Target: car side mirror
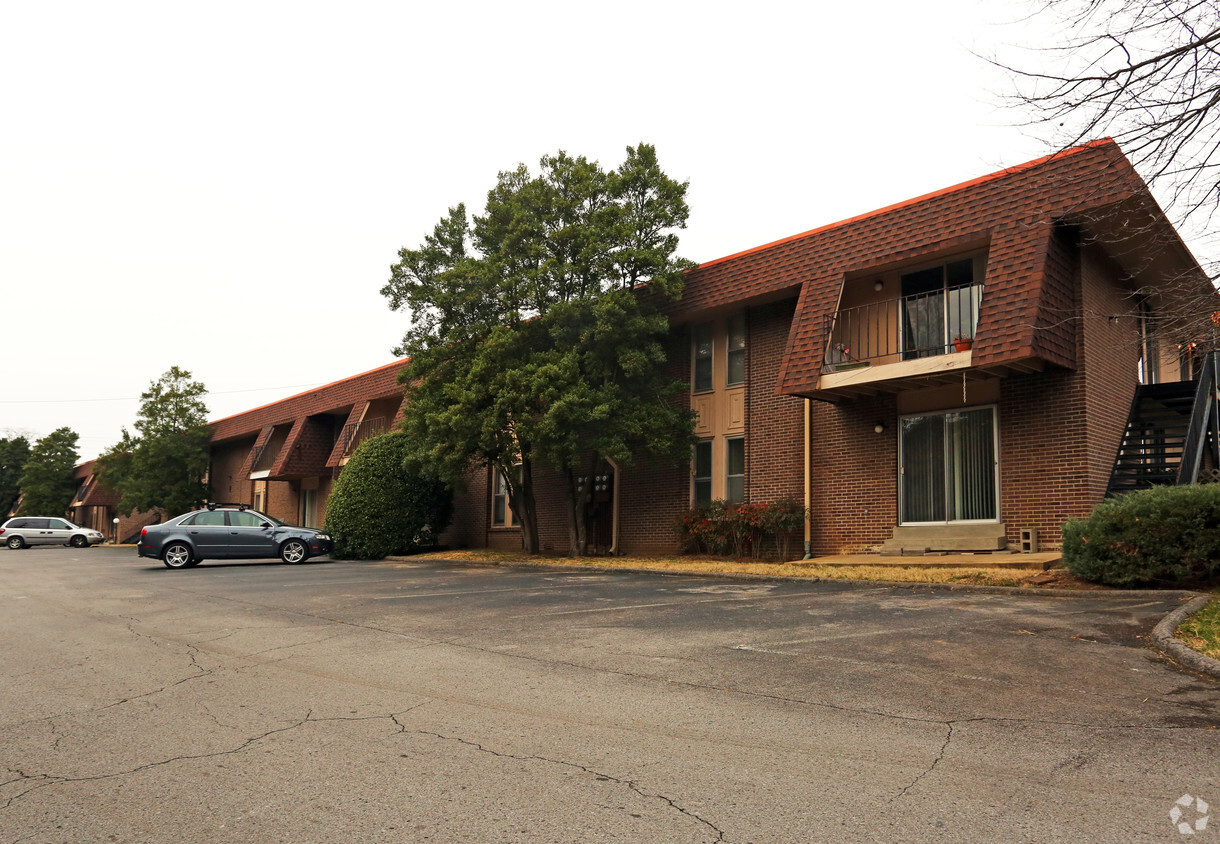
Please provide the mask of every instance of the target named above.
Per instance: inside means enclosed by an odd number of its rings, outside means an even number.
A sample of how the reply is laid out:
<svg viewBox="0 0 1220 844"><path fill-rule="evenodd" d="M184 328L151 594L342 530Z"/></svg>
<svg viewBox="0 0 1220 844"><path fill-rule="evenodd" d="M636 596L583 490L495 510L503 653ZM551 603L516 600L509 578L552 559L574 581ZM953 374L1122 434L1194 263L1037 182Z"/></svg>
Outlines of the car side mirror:
<svg viewBox="0 0 1220 844"><path fill-rule="evenodd" d="M266 522L262 522L264 523L261 523L260 527L265 530L270 528L271 524Z"/></svg>

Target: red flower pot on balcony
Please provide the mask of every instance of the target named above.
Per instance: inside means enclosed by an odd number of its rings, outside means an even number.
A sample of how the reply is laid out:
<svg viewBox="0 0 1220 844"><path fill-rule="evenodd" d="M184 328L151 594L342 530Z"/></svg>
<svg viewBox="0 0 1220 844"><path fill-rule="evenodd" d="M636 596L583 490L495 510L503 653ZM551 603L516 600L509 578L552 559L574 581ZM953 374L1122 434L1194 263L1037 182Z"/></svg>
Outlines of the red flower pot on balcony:
<svg viewBox="0 0 1220 844"><path fill-rule="evenodd" d="M959 338L954 340L954 347L957 352L961 352L968 351L972 348L973 340L972 338Z"/></svg>

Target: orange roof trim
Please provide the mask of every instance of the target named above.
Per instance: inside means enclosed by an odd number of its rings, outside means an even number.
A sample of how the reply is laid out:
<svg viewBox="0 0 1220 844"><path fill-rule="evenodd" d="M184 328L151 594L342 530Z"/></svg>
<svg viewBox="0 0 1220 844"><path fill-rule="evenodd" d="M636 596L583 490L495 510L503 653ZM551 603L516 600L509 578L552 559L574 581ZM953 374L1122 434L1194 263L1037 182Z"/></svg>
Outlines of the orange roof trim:
<svg viewBox="0 0 1220 844"><path fill-rule="evenodd" d="M700 264L696 269L709 267L748 255L768 250L774 247L887 213L1031 169L1053 160L1068 157L1090 149L1115 144L1111 138L1107 137L1066 150L1058 151L1037 159L938 190L803 232Z"/></svg>
<svg viewBox="0 0 1220 844"><path fill-rule="evenodd" d="M397 366L405 364L410 358L403 358L376 368L318 386L284 398L275 400L254 408L241 411L235 414L210 421L208 425L214 425L241 416L317 392L325 389L361 378Z"/></svg>

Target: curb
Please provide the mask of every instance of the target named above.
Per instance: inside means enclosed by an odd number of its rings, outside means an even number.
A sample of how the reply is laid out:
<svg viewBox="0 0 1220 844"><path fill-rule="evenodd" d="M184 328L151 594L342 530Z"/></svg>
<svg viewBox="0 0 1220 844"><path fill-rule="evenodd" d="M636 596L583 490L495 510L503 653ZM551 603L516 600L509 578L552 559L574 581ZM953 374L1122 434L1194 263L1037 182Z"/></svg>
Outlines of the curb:
<svg viewBox="0 0 1220 844"><path fill-rule="evenodd" d="M1176 638L1175 633L1178 626L1189 616L1203 608L1211 599L1211 595L1201 595L1166 615L1156 626L1151 635L1151 641L1155 648L1168 658L1195 671L1220 678L1220 661L1207 656L1191 648Z"/></svg>

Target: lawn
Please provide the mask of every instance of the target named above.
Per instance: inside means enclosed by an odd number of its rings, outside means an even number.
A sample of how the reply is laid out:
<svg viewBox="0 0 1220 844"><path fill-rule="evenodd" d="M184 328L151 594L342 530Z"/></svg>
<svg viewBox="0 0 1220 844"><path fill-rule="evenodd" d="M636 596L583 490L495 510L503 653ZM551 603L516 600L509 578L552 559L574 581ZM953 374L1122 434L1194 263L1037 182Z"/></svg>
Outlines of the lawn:
<svg viewBox="0 0 1220 844"><path fill-rule="evenodd" d="M1176 637L1193 649L1215 659L1220 659L1220 594L1218 594L1201 610L1184 621L1176 631Z"/></svg>
<svg viewBox="0 0 1220 844"><path fill-rule="evenodd" d="M719 574L742 574L810 578L932 583L957 583L1017 587L1055 587L1100 588L1079 580L1064 570L1041 572L1017 569L944 567L940 568L886 565L830 566L801 562L780 563L743 561L685 556L659 557L633 557L629 556L572 558L558 555L529 556L522 553L489 549L470 549L417 555L413 558L438 558L498 564L525 563L609 569L642 569L680 573Z"/></svg>

